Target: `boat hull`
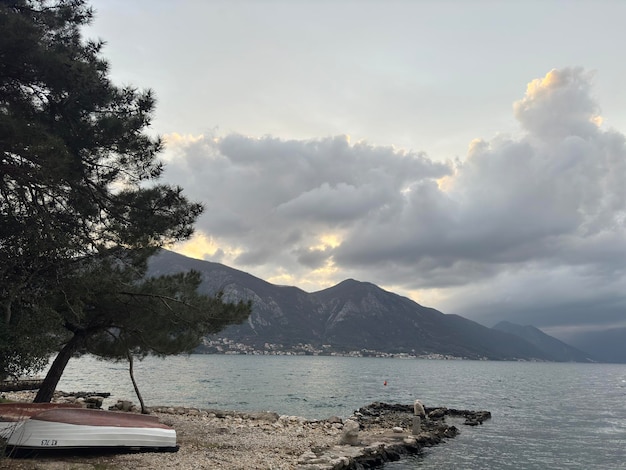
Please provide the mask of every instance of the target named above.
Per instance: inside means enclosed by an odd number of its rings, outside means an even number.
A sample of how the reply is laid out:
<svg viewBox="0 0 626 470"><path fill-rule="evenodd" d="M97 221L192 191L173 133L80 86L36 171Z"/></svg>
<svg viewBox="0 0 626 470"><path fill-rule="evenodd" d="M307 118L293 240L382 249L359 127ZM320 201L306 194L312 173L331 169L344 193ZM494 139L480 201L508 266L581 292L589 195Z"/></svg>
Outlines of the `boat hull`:
<svg viewBox="0 0 626 470"><path fill-rule="evenodd" d="M176 431L168 426L158 422L156 417L126 413L121 413L84 409L71 409L67 408L44 411L22 421L14 423L6 443L9 448L22 450L87 449L113 449L175 451L178 449L176 442Z"/></svg>
<svg viewBox="0 0 626 470"><path fill-rule="evenodd" d="M12 432L20 426L22 422L42 412L60 408L82 408L82 406L77 404L43 403L30 403L12 402L10 403L0 403L0 438L4 439L8 439Z"/></svg>

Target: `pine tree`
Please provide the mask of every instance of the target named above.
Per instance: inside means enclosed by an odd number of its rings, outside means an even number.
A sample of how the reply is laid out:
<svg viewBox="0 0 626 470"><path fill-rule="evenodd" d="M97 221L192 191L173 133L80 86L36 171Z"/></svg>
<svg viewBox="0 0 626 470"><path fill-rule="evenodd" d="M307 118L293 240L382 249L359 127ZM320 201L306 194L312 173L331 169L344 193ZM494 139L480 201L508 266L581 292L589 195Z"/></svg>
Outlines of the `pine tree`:
<svg viewBox="0 0 626 470"><path fill-rule="evenodd" d="M152 92L114 85L108 78L108 63L102 56L103 41L84 41L80 30L92 20L93 13L83 0L0 0L0 297L3 316L0 326L0 377L39 369L52 351L59 351L58 368L53 367L37 400L48 401L69 355L94 348L96 343L114 349L123 343L135 354L150 351L159 354L187 350L200 338L184 328L163 334L168 327L197 322L199 332L220 328L232 321L242 321L247 306L223 305L220 298L212 300L191 294L199 279L192 277L145 280L145 260L159 248L189 237L203 206L188 201L180 187L157 183L164 169L157 155L162 148L161 140L146 133L156 104ZM167 309L180 323L163 321ZM120 323L120 306L124 306L125 321ZM157 340L172 340L172 344L158 344ZM168 306L153 312L156 305Z"/></svg>
<svg viewBox="0 0 626 470"><path fill-rule="evenodd" d="M36 401L49 401L69 359L78 353L91 353L106 359L132 361L134 356L141 359L148 355L164 356L191 352L201 341L204 336L218 332L227 325L244 321L250 315L250 303L224 303L221 293L214 297L199 294L198 290L201 280L200 274L195 271L151 278L146 275L147 266L145 254L138 250L130 251L118 249L103 253L101 257L87 259L74 271L72 276L64 279L53 293L56 298L48 300L63 318L66 335L64 345L52 364L47 376L36 397Z"/></svg>

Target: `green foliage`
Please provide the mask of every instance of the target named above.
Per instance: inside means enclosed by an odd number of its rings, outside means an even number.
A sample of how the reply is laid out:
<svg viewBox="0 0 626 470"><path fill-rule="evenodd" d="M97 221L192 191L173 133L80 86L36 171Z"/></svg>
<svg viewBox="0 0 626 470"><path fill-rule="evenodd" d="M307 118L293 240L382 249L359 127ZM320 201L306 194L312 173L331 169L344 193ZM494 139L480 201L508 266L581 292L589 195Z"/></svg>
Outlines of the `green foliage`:
<svg viewBox="0 0 626 470"><path fill-rule="evenodd" d="M91 260L72 278L67 280L59 294L59 311L63 313L67 328L74 332L83 331L90 332L82 350L107 358L125 360L129 352L140 358L150 354L161 356L191 352L206 335L218 332L227 325L244 321L250 313L250 305L246 303L223 303L221 295L211 297L197 293L202 278L196 271L156 277L146 277L145 256L137 252L107 253L106 257L95 262Z"/></svg>
<svg viewBox="0 0 626 470"><path fill-rule="evenodd" d="M14 315L10 325L0 321L0 369L4 376L16 377L33 374L40 370L47 364L50 351L56 348L59 340L52 334L42 334L42 332L51 331L58 326L58 317L55 311L46 307L31 306L23 311L19 309Z"/></svg>
<svg viewBox="0 0 626 470"><path fill-rule="evenodd" d="M241 316L221 305L221 299L208 300L192 293L199 280L193 274L143 281L146 258L163 246L189 237L202 206L187 200L179 187L156 183L164 168L157 156L162 147L161 140L146 133L156 103L152 92L116 86L108 79L108 63L101 55L102 41L83 41L80 29L92 20L92 11L83 0L0 0L0 312L0 377L38 370L49 353L68 343L104 352L105 344L113 352L122 342L141 356L145 349L159 354L190 349L202 331L223 327L229 321L240 321ZM229 315L225 323L220 320L222 312ZM176 321L166 319L168 311ZM172 326L172 333L161 333Z"/></svg>

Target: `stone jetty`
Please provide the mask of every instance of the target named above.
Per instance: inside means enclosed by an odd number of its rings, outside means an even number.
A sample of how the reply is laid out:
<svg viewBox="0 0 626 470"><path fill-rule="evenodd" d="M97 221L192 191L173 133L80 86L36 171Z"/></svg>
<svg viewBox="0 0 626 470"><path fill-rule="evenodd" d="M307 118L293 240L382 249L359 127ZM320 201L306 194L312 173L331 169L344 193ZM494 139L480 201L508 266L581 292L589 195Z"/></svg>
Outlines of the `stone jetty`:
<svg viewBox="0 0 626 470"><path fill-rule="evenodd" d="M359 436L353 437L350 444L342 442L329 448L314 448L299 457L297 469L302 470L330 470L378 468L386 462L395 461L408 454L419 454L426 447L437 445L447 438L454 438L459 432L457 427L446 422L446 417L462 418L462 425L478 425L491 418L491 412L421 407L421 413L417 413L417 407L412 405L391 404L376 402L359 409L346 421L359 423ZM416 429L416 417L419 424Z"/></svg>

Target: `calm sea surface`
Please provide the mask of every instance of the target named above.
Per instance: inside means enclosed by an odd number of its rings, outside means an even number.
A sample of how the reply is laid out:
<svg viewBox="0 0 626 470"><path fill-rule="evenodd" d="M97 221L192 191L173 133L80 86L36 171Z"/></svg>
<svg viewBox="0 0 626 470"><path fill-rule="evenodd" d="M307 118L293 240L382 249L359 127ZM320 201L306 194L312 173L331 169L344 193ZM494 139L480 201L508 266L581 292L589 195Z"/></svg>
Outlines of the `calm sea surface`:
<svg viewBox="0 0 626 470"><path fill-rule="evenodd" d="M356 409L374 401L409 404L418 397L425 405L491 411L493 419L478 427L459 426L462 434L442 445L427 450L423 457L417 457L386 465L384 469L626 469L626 365L458 361L297 356L249 356L194 355L164 359L149 358L135 365L135 375L147 405L184 405L197 407L259 411L265 410L310 418L347 417ZM115 364L84 357L70 361L58 388L65 391L109 391L117 398L136 400L125 363Z"/></svg>

